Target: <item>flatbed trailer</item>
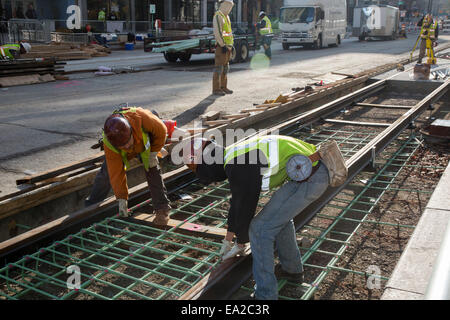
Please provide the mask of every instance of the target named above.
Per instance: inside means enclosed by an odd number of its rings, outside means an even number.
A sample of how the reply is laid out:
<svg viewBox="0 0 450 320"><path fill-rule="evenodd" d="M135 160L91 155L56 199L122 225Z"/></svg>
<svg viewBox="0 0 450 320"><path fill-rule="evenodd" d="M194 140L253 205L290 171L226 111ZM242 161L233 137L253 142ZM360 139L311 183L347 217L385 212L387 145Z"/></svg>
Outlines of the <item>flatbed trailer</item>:
<svg viewBox="0 0 450 320"><path fill-rule="evenodd" d="M214 53L216 46L216 42L213 35L208 35L204 36L197 36L194 38L166 41L160 42L161 39L150 38L144 39L144 52L162 53L167 62L171 63L175 63L179 60L182 62L188 62L193 54ZM252 34L234 35L234 44L235 50L233 50L231 61L233 63L249 61L250 56L250 51L257 49L258 38Z"/></svg>

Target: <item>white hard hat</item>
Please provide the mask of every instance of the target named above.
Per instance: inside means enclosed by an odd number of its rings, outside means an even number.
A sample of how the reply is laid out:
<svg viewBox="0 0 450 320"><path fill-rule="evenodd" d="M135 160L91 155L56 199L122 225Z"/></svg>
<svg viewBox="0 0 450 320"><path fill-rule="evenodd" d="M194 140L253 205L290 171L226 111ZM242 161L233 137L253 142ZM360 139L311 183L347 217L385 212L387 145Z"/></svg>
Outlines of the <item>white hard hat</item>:
<svg viewBox="0 0 450 320"><path fill-rule="evenodd" d="M28 43L25 42L21 43L21 44L25 50L27 54L28 53L31 51L31 45Z"/></svg>
<svg viewBox="0 0 450 320"><path fill-rule="evenodd" d="M259 17L262 17L260 16L265 15L265 13L266 12L262 11L259 13Z"/></svg>

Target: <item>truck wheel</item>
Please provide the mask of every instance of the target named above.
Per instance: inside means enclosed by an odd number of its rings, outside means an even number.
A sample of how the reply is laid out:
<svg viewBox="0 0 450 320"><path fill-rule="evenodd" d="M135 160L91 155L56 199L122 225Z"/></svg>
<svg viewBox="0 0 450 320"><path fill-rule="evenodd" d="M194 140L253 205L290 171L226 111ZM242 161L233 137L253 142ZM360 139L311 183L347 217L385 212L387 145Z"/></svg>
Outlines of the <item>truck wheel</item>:
<svg viewBox="0 0 450 320"><path fill-rule="evenodd" d="M314 49L317 49L318 50L322 48L322 37L320 34L318 38L314 43Z"/></svg>
<svg viewBox="0 0 450 320"><path fill-rule="evenodd" d="M179 57L180 56L176 53L173 53L165 52L164 55L165 60L170 63L176 63Z"/></svg>
<svg viewBox="0 0 450 320"><path fill-rule="evenodd" d="M241 44L237 53L239 56L240 61L245 62L249 60L249 47L247 42L245 41L244 40Z"/></svg>
<svg viewBox="0 0 450 320"><path fill-rule="evenodd" d="M240 57L239 53L240 49L240 43L236 43L236 44L233 51L232 49L232 51L230 59L230 63L238 63L240 61Z"/></svg>
<svg viewBox="0 0 450 320"><path fill-rule="evenodd" d="M285 43L282 44L283 50L289 50L290 46L289 44Z"/></svg>
<svg viewBox="0 0 450 320"><path fill-rule="evenodd" d="M192 55L193 54L184 52L180 54L179 53L179 58L181 62L185 62L183 63L189 62L190 59Z"/></svg>

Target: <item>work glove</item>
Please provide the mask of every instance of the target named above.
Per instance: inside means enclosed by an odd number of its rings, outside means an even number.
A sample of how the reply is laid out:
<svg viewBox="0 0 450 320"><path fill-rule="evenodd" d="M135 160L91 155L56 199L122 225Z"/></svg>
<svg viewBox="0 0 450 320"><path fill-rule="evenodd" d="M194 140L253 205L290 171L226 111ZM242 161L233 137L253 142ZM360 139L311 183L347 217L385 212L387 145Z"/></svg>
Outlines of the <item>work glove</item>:
<svg viewBox="0 0 450 320"><path fill-rule="evenodd" d="M158 161L157 156L158 152L150 152L149 159L149 168L152 168L157 167L158 163Z"/></svg>
<svg viewBox="0 0 450 320"><path fill-rule="evenodd" d="M221 257L222 257L230 251L233 245L233 243L234 242L223 239L222 242L222 246L220 252Z"/></svg>
<svg viewBox="0 0 450 320"><path fill-rule="evenodd" d="M244 251L245 247L241 247L236 242L231 249L226 253L222 256L222 261L226 260L233 257L244 254Z"/></svg>
<svg viewBox="0 0 450 320"><path fill-rule="evenodd" d="M226 54L228 50L227 46L220 47L222 48L222 53L225 54Z"/></svg>
<svg viewBox="0 0 450 320"><path fill-rule="evenodd" d="M129 217L130 215L128 211L128 207L127 200L125 199L118 199L119 207L119 215L122 217Z"/></svg>

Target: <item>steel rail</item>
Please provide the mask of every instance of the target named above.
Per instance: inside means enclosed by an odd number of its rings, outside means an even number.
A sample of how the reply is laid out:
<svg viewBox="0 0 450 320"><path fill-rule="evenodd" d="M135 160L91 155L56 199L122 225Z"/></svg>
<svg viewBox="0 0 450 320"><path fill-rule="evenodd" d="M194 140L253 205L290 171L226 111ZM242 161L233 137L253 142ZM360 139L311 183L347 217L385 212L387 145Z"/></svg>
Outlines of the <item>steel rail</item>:
<svg viewBox="0 0 450 320"><path fill-rule="evenodd" d="M219 285L225 274L232 275L234 280L243 276L244 280L249 277L244 275L251 269L251 256L239 260L238 261L232 260L226 263L220 264L217 269L211 272L179 298L186 299L205 298L211 291L211 289ZM347 104L355 102L384 88L386 83L384 79L368 86L369 89L361 89L354 93L327 104L321 107L317 108L318 116L314 119L310 112L294 118L286 122L271 128L264 132L273 132L274 128L281 131L286 131L293 127L297 130L299 126L303 127L318 120L322 115L334 113ZM374 155L382 151L403 129L399 131L389 131L394 126L405 127L419 115L424 108L441 97L448 89L448 84L437 89L418 103L415 108L398 119L405 119L399 122L397 121L387 129L369 141L368 145L373 144L375 140L381 145L377 151L376 145L369 149L369 158L366 164L357 163L352 165L355 175L373 160ZM356 146L346 151L350 154L356 153L347 162L347 163L358 155L362 157L367 153L360 153L367 148L367 145L358 151L354 151ZM240 285L239 281L228 281L227 282L235 287ZM380 138L383 134L389 136L390 140L386 141ZM295 222L298 230L301 226L301 219L299 224L297 217ZM192 180L185 183L192 184ZM345 140L350 139L351 137L343 139ZM173 181L177 181L176 176ZM325 205L328 201L321 204ZM173 190L179 189L179 186ZM123 292L128 289L122 289ZM180 173L186 172L181 170ZM365 143L367 141L361 140ZM357 165L361 167L356 168Z"/></svg>
<svg viewBox="0 0 450 320"><path fill-rule="evenodd" d="M424 98L387 128L370 141L367 145L345 162L348 168L348 178L344 184L338 187L329 187L323 195L300 213L294 218L295 227L297 231L313 219L318 212L352 181L354 177L368 165L375 160L375 156L385 149L389 144L393 140L405 129L431 104L439 100L442 96L448 92L450 85L450 79L445 82ZM242 285L244 281L250 277L251 273L251 256L247 256L236 260L233 266L232 266L237 277L233 277L234 281L225 280L223 274L213 282L210 282L206 279L179 299L220 299L229 296ZM266 133L285 130L293 126L298 125L305 126L314 121L310 112L307 113L267 130ZM317 114L320 115L332 113L331 106L340 106L344 102L348 103L351 99L347 96L338 99L340 102L332 102L321 107L317 108ZM370 90L379 91L379 87L384 87L386 80L381 80L365 88L358 90L353 94L360 94L365 97ZM226 271L221 270L222 273Z"/></svg>

